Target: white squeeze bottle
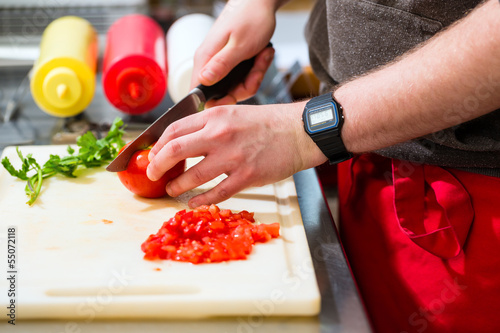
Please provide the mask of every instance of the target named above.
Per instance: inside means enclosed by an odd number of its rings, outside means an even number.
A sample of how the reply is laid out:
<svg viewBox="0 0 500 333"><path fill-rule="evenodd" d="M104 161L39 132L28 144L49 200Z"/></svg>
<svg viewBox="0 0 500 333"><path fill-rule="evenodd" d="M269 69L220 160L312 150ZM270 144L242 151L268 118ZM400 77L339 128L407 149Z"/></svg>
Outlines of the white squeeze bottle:
<svg viewBox="0 0 500 333"><path fill-rule="evenodd" d="M169 73L168 76L168 93L175 104L190 92L190 85L193 68L193 60L196 49L200 46L214 23L215 19L209 15L196 13L198 14L188 14L176 20L169 29L166 34L167 48L167 60Z"/></svg>

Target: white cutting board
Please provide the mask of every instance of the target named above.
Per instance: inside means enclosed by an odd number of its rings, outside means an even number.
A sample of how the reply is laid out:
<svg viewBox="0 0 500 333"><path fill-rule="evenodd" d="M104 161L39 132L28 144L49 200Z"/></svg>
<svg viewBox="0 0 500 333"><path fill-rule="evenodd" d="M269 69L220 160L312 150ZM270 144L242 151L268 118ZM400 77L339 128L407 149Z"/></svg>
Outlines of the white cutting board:
<svg viewBox="0 0 500 333"><path fill-rule="evenodd" d="M107 172L102 168L81 171L75 180L58 176L45 180L41 195L32 207L27 206L24 190L25 183L12 177L0 165L0 276L7 275L7 230L10 225L16 228L17 318L79 318L87 321L96 318L174 318L253 315L276 316L309 316L318 314L320 307L320 297L298 204L293 178L271 185L249 189L220 204L220 208L254 211L257 222L266 223L279 222L281 226L280 237L264 244L257 244L247 260L197 265L188 263L167 261L145 261L140 247L143 241L179 210L188 209L187 200L195 194L214 185L214 181L177 198L145 199L130 193L120 182L116 174ZM51 154L66 155L66 146L22 146L23 155L30 153L43 164ZM0 305L4 310L10 299L6 294L8 280L0 278ZM19 161L14 147L7 147L3 153L18 167ZM199 160L188 160L189 167Z"/></svg>

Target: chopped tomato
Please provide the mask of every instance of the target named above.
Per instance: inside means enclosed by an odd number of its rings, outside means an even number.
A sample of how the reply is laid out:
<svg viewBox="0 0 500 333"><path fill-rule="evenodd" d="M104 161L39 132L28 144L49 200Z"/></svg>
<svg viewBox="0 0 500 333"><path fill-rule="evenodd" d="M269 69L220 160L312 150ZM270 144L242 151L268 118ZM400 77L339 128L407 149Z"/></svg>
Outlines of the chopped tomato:
<svg viewBox="0 0 500 333"><path fill-rule="evenodd" d="M254 244L258 242L266 242L279 236L280 223L264 224L254 224L254 214L247 211L242 211L238 213L233 213L229 210L221 210L215 205L203 205L191 211L182 210L176 213L174 217L165 222L156 234L150 235L146 241L142 244L141 249L145 254L144 258L149 260L160 259L166 259L190 262L196 264L246 259L251 252Z"/></svg>
<svg viewBox="0 0 500 333"><path fill-rule="evenodd" d="M118 172L118 176L123 185L132 192L142 197L151 198L157 198L167 196L166 188L166 184L171 180L183 173L185 168L185 160L178 163L164 174L158 181L151 181L147 176L146 171L149 164L148 154L152 146L145 149L141 149L135 152L128 163L126 170ZM120 152L128 146L127 143L120 151Z"/></svg>

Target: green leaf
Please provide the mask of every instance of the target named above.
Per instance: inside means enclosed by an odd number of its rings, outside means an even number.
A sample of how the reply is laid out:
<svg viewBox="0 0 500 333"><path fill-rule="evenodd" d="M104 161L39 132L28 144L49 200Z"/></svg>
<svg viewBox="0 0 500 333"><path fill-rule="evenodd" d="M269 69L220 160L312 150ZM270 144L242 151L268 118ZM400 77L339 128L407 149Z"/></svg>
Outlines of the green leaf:
<svg viewBox="0 0 500 333"><path fill-rule="evenodd" d="M6 157L4 157L1 162L5 169L13 176L18 178L22 180L28 180L28 178L25 170L22 169L18 170L15 169L8 158ZM23 165L24 167L24 162Z"/></svg>
<svg viewBox="0 0 500 333"><path fill-rule="evenodd" d="M122 138L124 131L124 124L122 119L116 117L106 137L98 140L90 130L77 138L78 153L75 156L75 149L70 146L67 147L68 156L51 155L42 168L30 153L24 157L18 147L16 148L18 156L23 164L20 169L16 170L6 156L2 161L2 165L11 175L27 182L25 189L26 194L29 199L27 203L31 205L35 202L39 195L42 187L43 180L58 174L71 178L76 178L75 171L79 168L88 168L99 167L114 159L125 143Z"/></svg>

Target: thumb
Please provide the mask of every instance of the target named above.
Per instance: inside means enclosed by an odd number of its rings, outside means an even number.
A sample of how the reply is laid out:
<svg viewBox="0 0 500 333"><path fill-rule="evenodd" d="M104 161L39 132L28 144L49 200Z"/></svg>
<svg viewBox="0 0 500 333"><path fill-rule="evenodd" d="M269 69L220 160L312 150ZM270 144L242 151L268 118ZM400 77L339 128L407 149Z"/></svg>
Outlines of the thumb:
<svg viewBox="0 0 500 333"><path fill-rule="evenodd" d="M216 83L226 76L234 67L244 60L248 59L253 56L243 51L239 51L236 49L227 45L222 49L209 60L201 70L198 79L201 84L208 86L212 85Z"/></svg>

